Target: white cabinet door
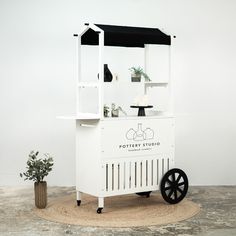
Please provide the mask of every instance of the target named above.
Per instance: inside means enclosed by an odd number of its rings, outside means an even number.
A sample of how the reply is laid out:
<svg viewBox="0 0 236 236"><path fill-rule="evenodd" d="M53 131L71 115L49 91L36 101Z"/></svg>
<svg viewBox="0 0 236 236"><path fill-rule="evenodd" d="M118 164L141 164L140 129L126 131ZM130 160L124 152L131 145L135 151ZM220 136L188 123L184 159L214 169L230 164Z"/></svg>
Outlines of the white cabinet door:
<svg viewBox="0 0 236 236"><path fill-rule="evenodd" d="M115 120L115 117L114 120L102 121L101 126L102 132L101 130L102 157L105 158L128 157L137 156L142 156L169 153L173 153L174 149L174 118L152 119L145 119L123 120Z"/></svg>

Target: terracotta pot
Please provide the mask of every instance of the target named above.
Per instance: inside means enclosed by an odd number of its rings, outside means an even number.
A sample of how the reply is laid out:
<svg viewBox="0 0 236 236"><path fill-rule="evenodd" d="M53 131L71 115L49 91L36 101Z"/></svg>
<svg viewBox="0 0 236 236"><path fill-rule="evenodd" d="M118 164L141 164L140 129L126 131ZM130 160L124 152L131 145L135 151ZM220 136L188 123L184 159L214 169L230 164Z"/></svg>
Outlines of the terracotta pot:
<svg viewBox="0 0 236 236"><path fill-rule="evenodd" d="M38 182L40 183L35 182L34 185L35 201L35 206L40 209L42 209L46 207L47 205L47 184L44 180L43 182Z"/></svg>

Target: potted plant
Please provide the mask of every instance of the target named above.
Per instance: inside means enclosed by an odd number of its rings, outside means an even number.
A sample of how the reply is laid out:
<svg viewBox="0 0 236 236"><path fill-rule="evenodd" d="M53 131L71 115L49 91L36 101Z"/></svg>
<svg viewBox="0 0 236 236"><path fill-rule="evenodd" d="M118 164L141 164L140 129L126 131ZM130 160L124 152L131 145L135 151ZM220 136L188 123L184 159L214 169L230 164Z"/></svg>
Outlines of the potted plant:
<svg viewBox="0 0 236 236"><path fill-rule="evenodd" d="M39 152L37 151L38 152L31 151L29 155L29 158L27 162L26 172L20 174L21 177L25 177L24 181L25 180L30 180L34 181L35 204L36 207L41 209L46 207L47 203L47 183L44 179L49 173L52 169L53 163L53 158L48 154L44 154L45 158L39 158L38 156Z"/></svg>
<svg viewBox="0 0 236 236"><path fill-rule="evenodd" d="M141 67L132 67L128 70L130 70L132 74L131 75L131 81L134 82L139 82L141 81L141 77L143 76L146 82L147 81L151 81L149 77L143 70Z"/></svg>
<svg viewBox="0 0 236 236"><path fill-rule="evenodd" d="M127 115L127 114L120 106L116 107L116 106L113 102L111 105L111 116L114 117L119 117L119 111L121 111L126 117Z"/></svg>
<svg viewBox="0 0 236 236"><path fill-rule="evenodd" d="M109 115L109 107L106 105L104 105L104 117L108 117Z"/></svg>

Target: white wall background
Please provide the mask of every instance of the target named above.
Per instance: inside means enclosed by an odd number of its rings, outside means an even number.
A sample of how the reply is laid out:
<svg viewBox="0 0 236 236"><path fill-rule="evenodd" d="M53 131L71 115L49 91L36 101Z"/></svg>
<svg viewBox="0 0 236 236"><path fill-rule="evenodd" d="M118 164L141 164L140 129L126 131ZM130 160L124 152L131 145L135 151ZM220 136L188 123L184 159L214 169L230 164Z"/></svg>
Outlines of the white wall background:
<svg viewBox="0 0 236 236"><path fill-rule="evenodd" d="M230 0L123 0L116 1L108 0L93 1L89 0L40 0L0 0L0 185L15 185L26 184L19 176L19 172L25 169L25 164L29 151L33 149L51 153L55 159L55 168L48 178L49 185L75 185L75 160L74 123L70 121L55 120L56 115L74 113L75 107L75 46L72 34L78 31L84 22L141 26L164 28L166 32L177 36L174 52L174 73L176 124L176 165L186 171L192 185L225 185L236 184L236 105L236 22L236 1Z"/></svg>

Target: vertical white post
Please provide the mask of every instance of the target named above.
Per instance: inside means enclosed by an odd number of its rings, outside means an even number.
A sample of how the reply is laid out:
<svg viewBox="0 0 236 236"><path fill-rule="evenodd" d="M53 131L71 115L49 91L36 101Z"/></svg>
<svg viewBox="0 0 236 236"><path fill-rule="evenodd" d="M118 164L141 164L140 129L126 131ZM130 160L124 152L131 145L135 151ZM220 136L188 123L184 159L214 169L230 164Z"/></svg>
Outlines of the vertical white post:
<svg viewBox="0 0 236 236"><path fill-rule="evenodd" d="M113 180L112 175L113 177L112 172L112 165L110 162L108 165L108 191L111 192L112 190L112 182Z"/></svg>
<svg viewBox="0 0 236 236"><path fill-rule="evenodd" d="M114 167L113 174L114 178L113 179L113 185L114 191L117 191L118 189L118 164L116 163L114 163Z"/></svg>
<svg viewBox="0 0 236 236"><path fill-rule="evenodd" d="M149 46L150 45L146 44L144 46L144 69L145 73L148 73L148 58L149 50Z"/></svg>
<svg viewBox="0 0 236 236"><path fill-rule="evenodd" d="M142 187L146 187L146 160L142 160Z"/></svg>
<svg viewBox="0 0 236 236"><path fill-rule="evenodd" d="M81 38L84 33L89 29L87 26L84 26L83 28L78 35L77 34L73 36L77 36L76 38L76 68L77 66L76 74L76 114L77 116L80 112L81 105L80 102L80 94L79 83L80 83L82 79L81 66Z"/></svg>
<svg viewBox="0 0 236 236"><path fill-rule="evenodd" d="M78 85L80 80L81 80L81 35L80 34L77 38L76 36L76 68L77 66L76 73L76 115L78 115L80 109L78 108L80 108L79 105L80 107L79 100L79 89Z"/></svg>
<svg viewBox="0 0 236 236"><path fill-rule="evenodd" d="M103 197L99 197L98 200L98 207L100 208L104 208L104 198Z"/></svg>
<svg viewBox="0 0 236 236"><path fill-rule="evenodd" d="M76 38L76 89L76 116L78 116L79 112L79 89L78 85L81 72L81 65L80 67L81 59L80 61L81 55L81 35L78 35ZM79 125L79 120L76 120L76 135L75 139L76 143L75 142L76 151L75 149L76 163L76 183L77 197L77 201L81 200L80 197L81 197L79 193L79 179L78 175L79 171L78 165L79 167L79 150L78 143L79 145L78 138L79 140L78 128L80 124Z"/></svg>
<svg viewBox="0 0 236 236"><path fill-rule="evenodd" d="M76 193L77 201L81 201L81 192L77 191L77 193L76 191L77 195Z"/></svg>
<svg viewBox="0 0 236 236"><path fill-rule="evenodd" d="M156 161L158 161L158 183L159 181L158 186L160 184L162 177L162 159L160 158Z"/></svg>
<svg viewBox="0 0 236 236"><path fill-rule="evenodd" d="M77 46L77 53L78 51L77 56L78 54L77 58L78 72L77 78L77 82L81 82L81 34L78 38L77 43L78 41Z"/></svg>
<svg viewBox="0 0 236 236"><path fill-rule="evenodd" d="M80 32L79 34L75 34L74 36L76 36L76 116L79 114L80 110L80 105L79 103L80 99L79 97L80 95L78 86L81 79L81 38L84 33L89 29L87 28L89 27L85 26L84 27ZM77 200L80 200L81 196L80 197L79 186L79 180L78 176L79 170L78 165L79 167L79 150L78 143L79 145L78 138L79 140L78 128L80 124L80 120L76 120L76 145L75 155L76 157L76 184L77 196Z"/></svg>
<svg viewBox="0 0 236 236"><path fill-rule="evenodd" d="M124 180L125 182L124 175L125 175L124 172L124 162L122 162L124 161L120 162L120 190L124 190Z"/></svg>
<svg viewBox="0 0 236 236"><path fill-rule="evenodd" d="M174 96L172 84L172 71L173 73L172 69L173 71L172 64L172 59L173 61L172 56L174 36L173 38L172 36L171 41L171 45L169 47L169 78L168 87L169 97L168 112L172 114L173 114L174 110Z"/></svg>
<svg viewBox="0 0 236 236"><path fill-rule="evenodd" d="M147 186L151 187L152 179L152 174L151 161L152 160L148 159L148 161L147 165L148 163L147 168L148 172L147 177Z"/></svg>
<svg viewBox="0 0 236 236"><path fill-rule="evenodd" d="M148 60L149 46L150 45L146 44L144 46L144 71L147 75L148 73ZM144 85L144 93L146 96L147 92L147 86Z"/></svg>
<svg viewBox="0 0 236 236"><path fill-rule="evenodd" d="M131 176L131 189L134 189L135 187L135 163L133 160L131 163L131 171L130 176L131 174L130 178Z"/></svg>
<svg viewBox="0 0 236 236"><path fill-rule="evenodd" d="M125 162L125 190L128 190L129 188L129 181L130 177L129 170L129 162L127 162L129 161Z"/></svg>
<svg viewBox="0 0 236 236"><path fill-rule="evenodd" d="M79 183L80 179L79 178L79 163L80 165L79 160L79 135L78 131L79 133L78 129L79 131L80 121L78 120L76 120L76 130L75 145L75 156L76 172L76 186L77 196L78 198L79 189L80 191L79 186L80 186ZM77 200L81 200L79 199L77 198Z"/></svg>
<svg viewBox="0 0 236 236"><path fill-rule="evenodd" d="M158 171L157 166L157 159L153 159L153 186L154 186L158 185L157 178Z"/></svg>
<svg viewBox="0 0 236 236"><path fill-rule="evenodd" d="M104 31L100 31L99 36L99 64L98 62L99 69L98 67L99 75L99 97L98 110L99 115L100 113L100 118L104 117L103 116L103 89L104 71L104 64L103 60L104 46Z"/></svg>
<svg viewBox="0 0 236 236"><path fill-rule="evenodd" d="M137 167L136 171L137 169L136 174L136 179L137 183L136 181L136 187L139 188L140 188L141 184L141 170L140 165L141 167L141 162L139 161L137 161Z"/></svg>

